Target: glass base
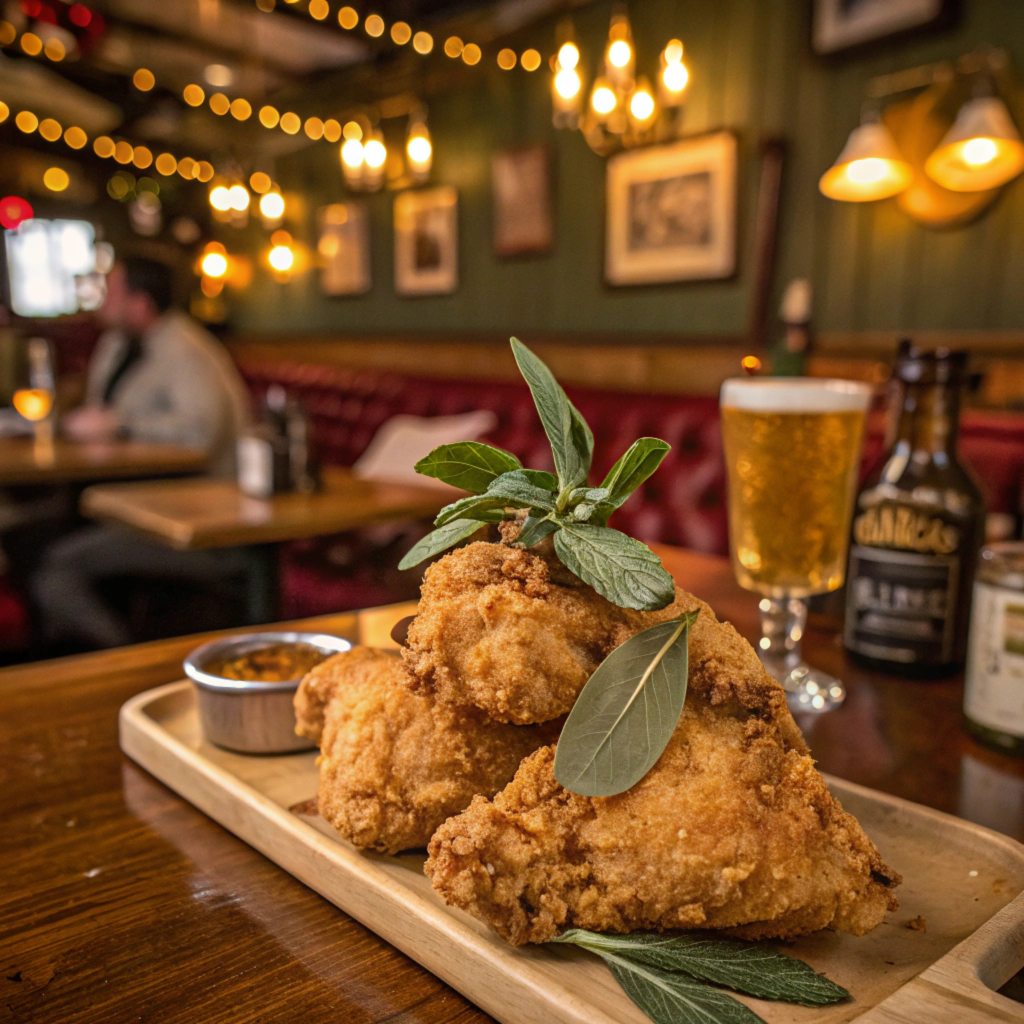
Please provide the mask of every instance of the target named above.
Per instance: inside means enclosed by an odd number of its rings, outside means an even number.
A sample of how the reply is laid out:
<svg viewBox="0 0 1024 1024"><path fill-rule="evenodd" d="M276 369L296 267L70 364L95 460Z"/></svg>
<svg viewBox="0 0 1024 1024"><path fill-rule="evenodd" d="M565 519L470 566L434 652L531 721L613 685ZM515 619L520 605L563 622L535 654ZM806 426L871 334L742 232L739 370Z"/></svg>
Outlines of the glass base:
<svg viewBox="0 0 1024 1024"><path fill-rule="evenodd" d="M779 680L786 692L791 711L798 712L822 713L836 708L842 704L846 695L845 688L840 680L824 672L811 668L805 664L800 664L786 676Z"/></svg>

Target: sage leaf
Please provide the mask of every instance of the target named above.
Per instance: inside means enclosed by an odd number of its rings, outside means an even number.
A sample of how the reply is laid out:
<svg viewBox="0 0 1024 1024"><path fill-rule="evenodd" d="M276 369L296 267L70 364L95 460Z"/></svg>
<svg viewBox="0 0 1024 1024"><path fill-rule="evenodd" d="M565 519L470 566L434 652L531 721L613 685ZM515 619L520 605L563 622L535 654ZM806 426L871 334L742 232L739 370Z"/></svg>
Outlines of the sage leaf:
<svg viewBox="0 0 1024 1024"><path fill-rule="evenodd" d="M476 494L483 493L494 479L504 473L522 468L519 460L511 453L480 442L473 441L456 443L439 446L415 464L416 473L438 479L451 485Z"/></svg>
<svg viewBox="0 0 1024 1024"><path fill-rule="evenodd" d="M504 517L504 510L508 507L529 507L529 503L519 504L503 495L486 494L480 495L471 495L444 507L435 519L435 526L443 526L460 519L472 519L489 522L501 521Z"/></svg>
<svg viewBox="0 0 1024 1024"><path fill-rule="evenodd" d="M537 485L536 481L545 482L544 478L551 475L538 471L520 469L505 473L498 477L490 484L484 497L496 496L507 499L507 505L511 507L537 507L549 512L554 510L556 498L552 489Z"/></svg>
<svg viewBox="0 0 1024 1024"><path fill-rule="evenodd" d="M535 486L544 490L554 493L558 492L558 480L554 475L546 471L531 469L521 469L517 471L525 479Z"/></svg>
<svg viewBox="0 0 1024 1024"><path fill-rule="evenodd" d="M593 449L593 436L583 418L571 403L547 366L516 338L511 338L511 344L516 362L529 387L544 429L550 444L559 482L562 488L572 488L584 482L589 472Z"/></svg>
<svg viewBox="0 0 1024 1024"><path fill-rule="evenodd" d="M401 560L398 567L401 570L409 569L434 556L475 534L484 525L480 520L456 519L433 531L414 545Z"/></svg>
<svg viewBox="0 0 1024 1024"><path fill-rule="evenodd" d="M685 703L688 673L688 632L698 613L694 612L641 631L614 650L593 673L574 704L557 743L554 768L556 780L567 790L586 796L610 796L624 792L641 780L659 759L674 731Z"/></svg>
<svg viewBox="0 0 1024 1024"><path fill-rule="evenodd" d="M540 518L533 516L528 516L524 521L515 542L525 548L533 547L558 529L558 524L546 517Z"/></svg>
<svg viewBox="0 0 1024 1024"><path fill-rule="evenodd" d="M760 998L812 1006L828 1005L851 998L847 990L819 974L809 965L766 944L688 935L667 936L651 933L636 933L625 935L602 934L572 928L556 940L577 944L600 954L611 952L637 963L669 971L683 972L696 979L717 984Z"/></svg>
<svg viewBox="0 0 1024 1024"><path fill-rule="evenodd" d="M568 497L569 504L574 505L581 502L597 503L609 498L610 494L609 490L604 487L597 488L587 487L579 487L572 490Z"/></svg>
<svg viewBox="0 0 1024 1024"><path fill-rule="evenodd" d="M670 604L675 598L674 582L656 554L644 544L616 530L592 523L576 524L564 519L559 519L560 530L554 536L556 553L564 565L608 600L621 607L642 610L657 610Z"/></svg>
<svg viewBox="0 0 1024 1024"><path fill-rule="evenodd" d="M635 1005L656 1024L764 1024L763 1019L752 1010L726 993L683 975L640 964L611 954L601 953L615 979Z"/></svg>
<svg viewBox="0 0 1024 1024"><path fill-rule="evenodd" d="M671 446L661 439L645 437L635 441L613 466L600 486L608 490L608 497L601 504L601 511L590 521L604 526L613 511L620 507L642 483L654 473L661 463Z"/></svg>

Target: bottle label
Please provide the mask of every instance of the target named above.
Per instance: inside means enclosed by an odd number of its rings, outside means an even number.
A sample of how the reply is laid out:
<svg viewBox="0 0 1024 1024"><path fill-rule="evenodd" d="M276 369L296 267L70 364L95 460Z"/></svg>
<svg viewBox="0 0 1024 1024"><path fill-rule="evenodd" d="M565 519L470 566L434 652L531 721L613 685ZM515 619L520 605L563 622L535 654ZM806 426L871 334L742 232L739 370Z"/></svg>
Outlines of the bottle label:
<svg viewBox="0 0 1024 1024"><path fill-rule="evenodd" d="M968 646L964 707L965 715L975 722L998 732L1024 738L1024 594L979 581L975 583Z"/></svg>
<svg viewBox="0 0 1024 1024"><path fill-rule="evenodd" d="M851 550L846 617L845 642L848 649L873 658L905 664L942 664L952 660L955 637L956 601L961 559L955 555L924 554L854 545Z"/></svg>

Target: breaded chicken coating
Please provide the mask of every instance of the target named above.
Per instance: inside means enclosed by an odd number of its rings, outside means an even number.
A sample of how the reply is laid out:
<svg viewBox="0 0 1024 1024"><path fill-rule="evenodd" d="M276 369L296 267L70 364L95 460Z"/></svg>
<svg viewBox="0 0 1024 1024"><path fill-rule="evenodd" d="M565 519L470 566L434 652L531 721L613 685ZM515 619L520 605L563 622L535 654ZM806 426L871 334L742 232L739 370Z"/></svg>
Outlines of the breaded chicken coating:
<svg viewBox="0 0 1024 1024"><path fill-rule="evenodd" d="M671 608L656 612L636 612L613 605L561 565L554 555L479 541L446 555L427 570L415 619L410 626L403 656L417 686L432 692L444 703L479 708L493 720L521 724L544 722L568 713L587 680L609 653L636 632L679 614Z"/></svg>
<svg viewBox="0 0 1024 1024"><path fill-rule="evenodd" d="M321 816L357 847L388 853L425 846L438 825L467 806L476 794L492 796L510 781L523 758L554 737L552 728L510 726L487 721L481 715L440 704L409 689L406 671L398 655L368 648L358 648L329 657L304 677L295 698L298 732L320 743L318 808Z"/></svg>
<svg viewBox="0 0 1024 1024"><path fill-rule="evenodd" d="M511 784L492 801L478 796L466 811L442 825L431 840L426 870L436 890L449 902L487 922L510 943L546 942L570 926L620 934L637 930L724 929L740 939L790 938L826 927L863 935L898 906L891 890L900 882L856 821L828 791L788 710L784 690L766 673L752 648L703 603L679 590L675 612L701 608L691 632L689 689L679 725L657 765L633 788L613 797L587 798L567 791L554 780L554 746L539 750L523 763Z"/></svg>

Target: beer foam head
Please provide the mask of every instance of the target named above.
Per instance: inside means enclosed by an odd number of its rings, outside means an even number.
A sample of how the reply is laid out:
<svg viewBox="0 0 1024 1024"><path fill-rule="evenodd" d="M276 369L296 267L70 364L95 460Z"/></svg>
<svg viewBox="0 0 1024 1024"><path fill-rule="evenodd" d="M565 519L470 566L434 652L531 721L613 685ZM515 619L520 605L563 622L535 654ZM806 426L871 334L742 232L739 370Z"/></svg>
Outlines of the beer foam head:
<svg viewBox="0 0 1024 1024"><path fill-rule="evenodd" d="M781 413L809 413L866 411L872 397L872 389L869 385L853 381L838 379L787 377L730 378L723 383L720 396L720 406L754 412Z"/></svg>

